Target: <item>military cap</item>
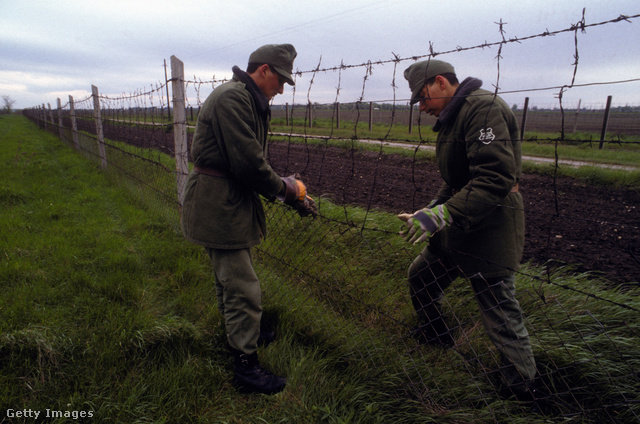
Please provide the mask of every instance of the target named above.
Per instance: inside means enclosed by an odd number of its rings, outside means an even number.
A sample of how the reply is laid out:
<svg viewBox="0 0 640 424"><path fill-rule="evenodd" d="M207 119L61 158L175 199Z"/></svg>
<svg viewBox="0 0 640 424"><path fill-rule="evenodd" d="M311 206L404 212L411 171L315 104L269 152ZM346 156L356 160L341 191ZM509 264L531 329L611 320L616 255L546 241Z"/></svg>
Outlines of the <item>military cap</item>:
<svg viewBox="0 0 640 424"><path fill-rule="evenodd" d="M405 71L404 74L405 79L409 82L410 89L412 93L410 103L413 105L419 101L421 91L426 83L426 81L438 75L449 73L455 74L454 66L446 62L438 60L424 60L426 61L417 62L408 67Z"/></svg>
<svg viewBox="0 0 640 424"><path fill-rule="evenodd" d="M295 83L292 77L293 62L297 55L297 53L293 45L289 44L269 44L259 48L250 55L249 59L249 63L267 64L275 71L285 79L288 84L295 85Z"/></svg>

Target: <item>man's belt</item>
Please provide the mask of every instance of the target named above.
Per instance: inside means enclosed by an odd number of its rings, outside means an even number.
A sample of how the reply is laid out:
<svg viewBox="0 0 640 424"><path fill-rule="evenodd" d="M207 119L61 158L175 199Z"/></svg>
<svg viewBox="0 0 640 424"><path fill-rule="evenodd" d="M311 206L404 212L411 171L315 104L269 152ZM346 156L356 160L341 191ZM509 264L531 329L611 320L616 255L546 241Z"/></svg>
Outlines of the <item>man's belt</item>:
<svg viewBox="0 0 640 424"><path fill-rule="evenodd" d="M512 187L513 188L509 191L513 193L519 192L519 183L517 183ZM457 194L460 190L457 190L453 189L452 191L453 195Z"/></svg>
<svg viewBox="0 0 640 424"><path fill-rule="evenodd" d="M228 178L229 174L225 171L220 170L201 166L195 165L193 169L196 173L203 174L209 176L217 177L222 178Z"/></svg>

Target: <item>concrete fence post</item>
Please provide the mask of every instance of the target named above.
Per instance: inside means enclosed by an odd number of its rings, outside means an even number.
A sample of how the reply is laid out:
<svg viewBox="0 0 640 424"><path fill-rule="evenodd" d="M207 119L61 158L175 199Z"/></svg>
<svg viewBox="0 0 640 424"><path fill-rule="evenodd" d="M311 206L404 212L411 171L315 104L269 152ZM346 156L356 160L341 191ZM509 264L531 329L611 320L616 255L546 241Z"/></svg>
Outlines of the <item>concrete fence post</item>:
<svg viewBox="0 0 640 424"><path fill-rule="evenodd" d="M63 129L62 110L61 99L57 97L57 107L59 134L60 139L63 140Z"/></svg>
<svg viewBox="0 0 640 424"><path fill-rule="evenodd" d="M526 126L527 117L529 101L529 97L526 97L524 103L522 119L520 131L521 131L520 138L523 142Z"/></svg>
<svg viewBox="0 0 640 424"><path fill-rule="evenodd" d="M48 122L53 126L51 127L55 126L54 118L53 115L52 108L50 103L47 103L48 109ZM52 130L53 132L53 127Z"/></svg>
<svg viewBox="0 0 640 424"><path fill-rule="evenodd" d="M74 101L73 97L69 94L70 115L71 127L72 136L74 145L77 150L80 149L78 133Z"/></svg>
<svg viewBox="0 0 640 424"><path fill-rule="evenodd" d="M107 163L106 150L104 140L104 136L102 119L100 106L99 93L98 88L94 85L92 85L92 93L94 108L94 116L96 128L96 133L98 145L99 153L101 161L101 168L106 171L107 168Z"/></svg>
<svg viewBox="0 0 640 424"><path fill-rule="evenodd" d="M188 163L188 149L186 119L184 75L184 63L172 54L171 59L171 77L172 93L173 97L172 101L173 105L173 127L175 154L178 204L181 208L184 190L189 172Z"/></svg>
<svg viewBox="0 0 640 424"><path fill-rule="evenodd" d="M42 118L42 122L45 130L49 129L48 128L47 117L45 104L43 102L42 105L42 115L41 113Z"/></svg>

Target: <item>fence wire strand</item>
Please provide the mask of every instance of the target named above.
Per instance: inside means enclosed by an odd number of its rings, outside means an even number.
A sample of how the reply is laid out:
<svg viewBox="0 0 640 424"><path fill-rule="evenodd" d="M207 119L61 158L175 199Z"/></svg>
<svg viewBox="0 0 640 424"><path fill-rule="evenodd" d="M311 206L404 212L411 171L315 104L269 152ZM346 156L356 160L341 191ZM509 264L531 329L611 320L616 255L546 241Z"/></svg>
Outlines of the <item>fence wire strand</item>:
<svg viewBox="0 0 640 424"><path fill-rule="evenodd" d="M584 196L590 188L560 176L561 146L570 142L589 146L597 139L568 140L570 112L562 97L567 90L578 90L592 84L632 84L640 79L575 85L579 64L579 35L591 27L633 23L640 15L621 16L604 22L587 24L583 10L582 19L568 28L508 39L503 20L497 21L500 41L436 52L431 42L427 54L354 64L321 68L322 56L314 69L295 71L296 80L309 77L306 105L295 104L295 86L291 106L273 105L272 127L285 128L271 132L269 161L280 175L299 172L319 205L320 217L304 220L280 203L265 201L270 235L256 250L256 267L263 283L266 311L295 319L295 336L300 342L339 351L348 366L361 366L390 396L411 399L435 417L462 408L478 408L479 421L511 422L522 410L498 396L501 352L491 343L479 317L479 306L468 278L458 276L462 270L450 269L453 281L442 300L442 309L454 338L454 348L446 351L420 346L410 334L416 322L407 284L407 268L420 249L401 240L393 215L426 207L441 186L435 167L421 152L434 148L434 139L427 130L433 121L413 113L397 97L396 68L406 61L497 47L494 98L505 93L500 88L504 45L572 33L575 42L572 80L562 87L517 89L510 94L557 89L559 111L531 113L526 127L540 126L561 136L529 141L554 144L553 174L540 183L541 176L523 175L525 214L536 205L537 216L528 215L526 262L516 274L517 300L521 306L537 364L539 382L548 414L568 420L579 419L588 422L640 422L640 327L637 285L640 230L640 194L613 188L610 195L622 212L612 216L612 201L592 197L564 198L574 192ZM185 96L187 126L193 129L205 90L226 83L227 79L202 79L194 75L193 80L172 80L117 97L99 95L105 141L98 139L92 97L65 103L55 112L44 105L23 112L44 128L56 134L90 160L101 163L100 143L104 143L108 172L137 195L143 205L161 211L178 232L180 203L176 181L174 130L166 84L183 83L190 94ZM367 131L365 98L377 66L393 65L389 108L385 112L382 131L368 140L374 147L368 151L360 139ZM574 265L580 249L595 249L606 234L606 258L628 257L629 268L610 275L600 269L608 259L592 264ZM337 77L333 104L313 104L314 79L331 71ZM346 83L346 73L355 69L360 73L360 97L340 106ZM621 140L619 134L640 135L636 114L618 128L618 144L638 142ZM587 216L568 206L571 201L600 206L600 216L591 208ZM407 155L389 154L386 147L394 143L409 148ZM588 111L585 126L601 116L601 112ZM570 223L582 226L577 235L565 232ZM416 123L419 134L410 138L408 131Z"/></svg>

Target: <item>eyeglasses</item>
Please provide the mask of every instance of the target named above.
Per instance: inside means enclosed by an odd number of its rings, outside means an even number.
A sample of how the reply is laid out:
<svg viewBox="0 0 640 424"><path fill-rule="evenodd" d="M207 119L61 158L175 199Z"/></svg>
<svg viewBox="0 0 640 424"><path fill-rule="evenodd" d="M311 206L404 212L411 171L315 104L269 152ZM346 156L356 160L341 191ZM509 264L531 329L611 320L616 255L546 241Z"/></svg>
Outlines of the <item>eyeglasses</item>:
<svg viewBox="0 0 640 424"><path fill-rule="evenodd" d="M268 65L271 72L277 76L280 85L284 85L286 82L286 81L283 76L282 76L270 65Z"/></svg>

